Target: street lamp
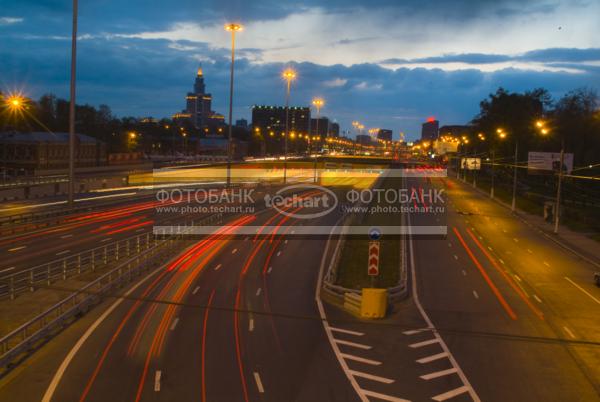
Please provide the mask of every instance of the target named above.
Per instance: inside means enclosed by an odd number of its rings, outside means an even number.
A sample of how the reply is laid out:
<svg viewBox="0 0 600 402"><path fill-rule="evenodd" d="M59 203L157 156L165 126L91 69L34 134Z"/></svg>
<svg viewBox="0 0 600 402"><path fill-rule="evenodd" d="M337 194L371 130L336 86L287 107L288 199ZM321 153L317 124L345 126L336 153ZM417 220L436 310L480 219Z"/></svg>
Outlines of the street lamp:
<svg viewBox="0 0 600 402"><path fill-rule="evenodd" d="M554 229L553 231L556 235L558 233L559 225L559 215L561 196L561 192L563 171L565 148L565 140L564 135L561 135L560 165L559 166L558 177L557 190L555 202L554 225ZM546 125L546 121L541 120L536 121L536 126L539 130L541 134L545 136L545 135L549 134L550 130Z"/></svg>
<svg viewBox="0 0 600 402"><path fill-rule="evenodd" d="M227 156L227 180L226 184L228 188L231 183L231 170L232 148L232 111L233 99L234 77L235 46L235 33L240 31L244 28L241 24L233 23L225 24L225 30L231 32L231 56L230 79L229 113Z"/></svg>
<svg viewBox="0 0 600 402"><path fill-rule="evenodd" d="M324 100L321 98L314 98L312 102L312 103L315 107L317 111L316 126L315 131L317 136L320 136L319 129L320 110L321 108L324 104ZM316 184L317 180L317 158L315 154L314 161L314 169L313 180ZM313 151L313 147L311 146L310 148L312 152Z"/></svg>
<svg viewBox="0 0 600 402"><path fill-rule="evenodd" d="M283 183L285 184L287 181L287 142L289 131L289 101L290 95L291 83L296 77L296 73L292 68L288 68L282 73L282 77L286 82L286 99L285 114L286 118L285 125L284 148L284 172Z"/></svg>

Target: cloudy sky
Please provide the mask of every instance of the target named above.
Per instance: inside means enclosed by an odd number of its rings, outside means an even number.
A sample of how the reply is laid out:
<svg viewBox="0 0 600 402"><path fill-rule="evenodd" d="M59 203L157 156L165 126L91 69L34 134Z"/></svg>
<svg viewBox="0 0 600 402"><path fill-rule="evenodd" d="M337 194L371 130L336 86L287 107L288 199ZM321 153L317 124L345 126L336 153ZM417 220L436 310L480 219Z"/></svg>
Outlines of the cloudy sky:
<svg viewBox="0 0 600 402"><path fill-rule="evenodd" d="M420 123L434 115L443 124L466 124L478 111L478 102L500 86L515 92L544 86L556 97L581 86L600 89L600 0L326 0L80 0L78 71L78 102L109 105L117 115L164 117L183 109L185 92L190 91L198 64L204 68L208 90L213 94L215 111L227 113L230 39L222 24L228 21L241 21L246 28L238 37L234 118L249 118L252 104L283 104L285 87L279 73L289 64L299 72L292 89L292 104L308 105L313 96L322 96L327 102L322 112L349 130L351 121L357 120L369 127L393 128L396 139L401 130L410 139L420 134ZM5 91L18 89L35 98L48 91L67 98L69 81L71 0L0 0L0 88Z"/></svg>

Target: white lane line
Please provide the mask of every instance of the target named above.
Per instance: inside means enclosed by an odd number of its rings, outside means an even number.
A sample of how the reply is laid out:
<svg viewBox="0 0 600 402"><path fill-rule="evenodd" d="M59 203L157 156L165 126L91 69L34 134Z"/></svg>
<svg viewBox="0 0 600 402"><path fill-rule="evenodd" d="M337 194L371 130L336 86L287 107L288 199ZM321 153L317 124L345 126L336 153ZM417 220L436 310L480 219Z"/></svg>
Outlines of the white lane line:
<svg viewBox="0 0 600 402"><path fill-rule="evenodd" d="M463 277L464 276L466 276L467 272L466 274L466 270L462 270Z"/></svg>
<svg viewBox="0 0 600 402"><path fill-rule="evenodd" d="M287 238L284 242L284 244L288 244L288 241Z"/></svg>
<svg viewBox="0 0 600 402"><path fill-rule="evenodd" d="M469 388L465 386L461 386L461 387L449 391L442 394L437 395L432 398L434 400L438 402L441 402L450 399L466 392L468 392Z"/></svg>
<svg viewBox="0 0 600 402"><path fill-rule="evenodd" d="M453 256L455 260L458 260L458 257L455 253Z"/></svg>
<svg viewBox="0 0 600 402"><path fill-rule="evenodd" d="M90 326L71 349L57 370L44 394L41 402L50 402L66 370L73 359L86 341L103 321L126 299L124 298L119 298ZM154 270L127 291L124 296L128 296L155 274L164 269L163 265Z"/></svg>
<svg viewBox="0 0 600 402"><path fill-rule="evenodd" d="M452 367L452 368L435 372L420 376L420 378L425 380L429 380L437 378L448 375L453 374L457 372L456 368Z"/></svg>
<svg viewBox="0 0 600 402"><path fill-rule="evenodd" d="M25 246L19 246L21 247L17 247L9 249L8 250L9 252L13 252L21 250L27 247Z"/></svg>
<svg viewBox="0 0 600 402"><path fill-rule="evenodd" d="M258 372L254 372L253 374L257 387L259 393L264 393L264 389L260 376Z"/></svg>
<svg viewBox="0 0 600 402"><path fill-rule="evenodd" d="M475 299L479 299L479 297L478 293L474 290L473 291L473 297L474 295Z"/></svg>
<svg viewBox="0 0 600 402"><path fill-rule="evenodd" d="M215 266L214 270L216 271L220 269L222 266L222 264L217 264L219 265Z"/></svg>
<svg viewBox="0 0 600 402"><path fill-rule="evenodd" d="M548 267L550 267L550 264L548 262L544 261L543 260L543 264Z"/></svg>
<svg viewBox="0 0 600 402"><path fill-rule="evenodd" d="M101 242L106 242L111 240L113 238L104 238L106 239L102 239Z"/></svg>
<svg viewBox="0 0 600 402"><path fill-rule="evenodd" d="M0 270L0 273L2 273L10 271L15 269L16 268L14 265L13 267L5 268L7 269Z"/></svg>
<svg viewBox="0 0 600 402"><path fill-rule="evenodd" d="M377 366L382 364L382 362L364 358L344 353L340 354L343 358L363 363L372 365Z"/></svg>
<svg viewBox="0 0 600 402"><path fill-rule="evenodd" d="M501 259L499 259L500 262L504 265L505 265L505 262Z"/></svg>
<svg viewBox="0 0 600 402"><path fill-rule="evenodd" d="M569 278L567 277L563 277L581 291L588 296L597 303L600 304L600 300L595 297L583 288L577 284Z"/></svg>
<svg viewBox="0 0 600 402"><path fill-rule="evenodd" d="M159 392L160 391L161 383L160 384L162 374L161 370L156 370L155 374L154 389L155 392Z"/></svg>
<svg viewBox="0 0 600 402"><path fill-rule="evenodd" d="M333 338L334 342L338 344L349 346L365 350L370 350L372 347L368 345L358 343L342 340L337 339Z"/></svg>
<svg viewBox="0 0 600 402"><path fill-rule="evenodd" d="M563 328L568 335L573 339L575 339L576 338L574 334L567 326L563 326Z"/></svg>
<svg viewBox="0 0 600 402"><path fill-rule="evenodd" d="M410 259L409 258L411 274L411 284L413 299L421 315L429 328L436 329L432 321L425 311L419 299L417 285L416 272L414 256L414 248L412 235L410 214L407 214L409 235L408 240ZM453 367L457 369L457 374L462 382L467 388L467 390L473 402L481 402L481 400L457 362L453 355L451 354L447 345L438 333L434 331L434 335L438 341L441 347L448 355L448 359Z"/></svg>
<svg viewBox="0 0 600 402"><path fill-rule="evenodd" d="M231 253L231 254L235 254L237 252L237 248L234 248Z"/></svg>
<svg viewBox="0 0 600 402"><path fill-rule="evenodd" d="M490 246L486 247L491 251L493 251L492 247Z"/></svg>
<svg viewBox="0 0 600 402"><path fill-rule="evenodd" d="M199 291L200 287L201 286L197 286L193 291L192 294L194 294L194 295Z"/></svg>
<svg viewBox="0 0 600 402"><path fill-rule="evenodd" d="M527 252L530 254L533 254L532 250L528 249L527 248Z"/></svg>
<svg viewBox="0 0 600 402"><path fill-rule="evenodd" d="M425 329L421 329L411 330L403 331L403 334L406 335L412 335L424 332L430 330L427 328L423 328Z"/></svg>
<svg viewBox="0 0 600 402"><path fill-rule="evenodd" d="M254 322L253 318L250 318L249 323L249 332L253 332L254 328Z"/></svg>
<svg viewBox="0 0 600 402"><path fill-rule="evenodd" d="M277 256L280 256L281 255L281 251L278 251L277 254Z"/></svg>
<svg viewBox="0 0 600 402"><path fill-rule="evenodd" d="M267 273L271 273L272 269L272 266L270 266L267 271Z"/></svg>
<svg viewBox="0 0 600 402"><path fill-rule="evenodd" d="M61 239L64 239L69 238L73 236L73 234L68 234L66 235L60 236Z"/></svg>
<svg viewBox="0 0 600 402"><path fill-rule="evenodd" d="M146 228L141 228L139 229L138 229L134 232L142 232L146 230Z"/></svg>
<svg viewBox="0 0 600 402"><path fill-rule="evenodd" d="M520 282L522 282L522 280L518 275L514 274L515 279Z"/></svg>
<svg viewBox="0 0 600 402"><path fill-rule="evenodd" d="M340 328L329 326L330 330L333 331L347 334L357 336L363 336L364 334L365 333L349 330Z"/></svg>
<svg viewBox="0 0 600 402"><path fill-rule="evenodd" d="M430 362L444 358L445 358L449 355L445 352L443 352L433 355L429 356L416 360L417 363L423 364L430 363Z"/></svg>
<svg viewBox="0 0 600 402"><path fill-rule="evenodd" d="M518 239L517 238L513 238L514 241L517 242L518 242Z"/></svg>
<svg viewBox="0 0 600 402"><path fill-rule="evenodd" d="M370 374L353 370L350 370L350 374L351 374L356 377L359 377L379 382L386 384L390 384L395 382L395 380Z"/></svg>
<svg viewBox="0 0 600 402"><path fill-rule="evenodd" d="M534 294L533 297L538 303L542 303L542 301L538 296Z"/></svg>
<svg viewBox="0 0 600 402"><path fill-rule="evenodd" d="M69 250L64 250L64 251L57 253L54 255L58 256L69 253L71 251Z"/></svg>
<svg viewBox="0 0 600 402"><path fill-rule="evenodd" d="M170 330L173 331L176 327L179 321L179 318L175 318L171 326L170 325Z"/></svg>
<svg viewBox="0 0 600 402"><path fill-rule="evenodd" d="M441 341L437 338L433 338L433 339L428 340L412 344L409 345L410 348L418 348L434 344L438 343Z"/></svg>
<svg viewBox="0 0 600 402"><path fill-rule="evenodd" d="M259 296L261 293L261 288L258 288L256 294L256 296Z"/></svg>

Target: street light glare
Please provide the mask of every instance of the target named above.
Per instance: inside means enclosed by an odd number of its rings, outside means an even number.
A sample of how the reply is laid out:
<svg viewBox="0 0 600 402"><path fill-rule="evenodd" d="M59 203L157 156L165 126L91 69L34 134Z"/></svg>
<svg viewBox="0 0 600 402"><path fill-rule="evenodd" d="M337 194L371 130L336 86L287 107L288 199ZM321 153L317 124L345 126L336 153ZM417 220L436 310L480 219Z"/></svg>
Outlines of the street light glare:
<svg viewBox="0 0 600 402"><path fill-rule="evenodd" d="M228 23L230 24L225 24L225 26L224 27L226 31L234 31L238 32L243 30L243 25L238 23Z"/></svg>
<svg viewBox="0 0 600 402"><path fill-rule="evenodd" d="M312 100L312 104L316 107L322 107L324 104L324 100L321 98L316 98Z"/></svg>
<svg viewBox="0 0 600 402"><path fill-rule="evenodd" d="M295 70L289 68L283 71L285 72L282 73L282 77L287 80L290 81L296 78L296 74Z"/></svg>

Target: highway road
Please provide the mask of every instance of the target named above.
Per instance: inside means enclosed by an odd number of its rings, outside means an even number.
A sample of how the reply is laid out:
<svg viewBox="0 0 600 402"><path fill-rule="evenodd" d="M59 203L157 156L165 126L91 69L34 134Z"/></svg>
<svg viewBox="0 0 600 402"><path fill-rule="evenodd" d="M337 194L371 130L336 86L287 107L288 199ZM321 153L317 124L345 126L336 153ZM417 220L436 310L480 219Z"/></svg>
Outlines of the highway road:
<svg viewBox="0 0 600 402"><path fill-rule="evenodd" d="M323 238L296 237L293 232L303 225L335 225L341 211L310 220L283 217L272 210L236 216L220 235L240 233L244 228L281 225L277 236L207 236L127 290L129 297L110 299L54 339L17 369L0 380L0 400L45 401L381 401L591 401L600 401L600 327L600 294L590 281L594 266L567 251L462 182L447 178L406 178L406 187L443 189L447 192L446 212L435 214L415 210L406 216L409 226L448 226L448 236L406 236L411 289L410 297L394 306L386 320L364 321L316 298L320 273L333 245ZM417 206L430 206L430 201L422 199Z"/></svg>

